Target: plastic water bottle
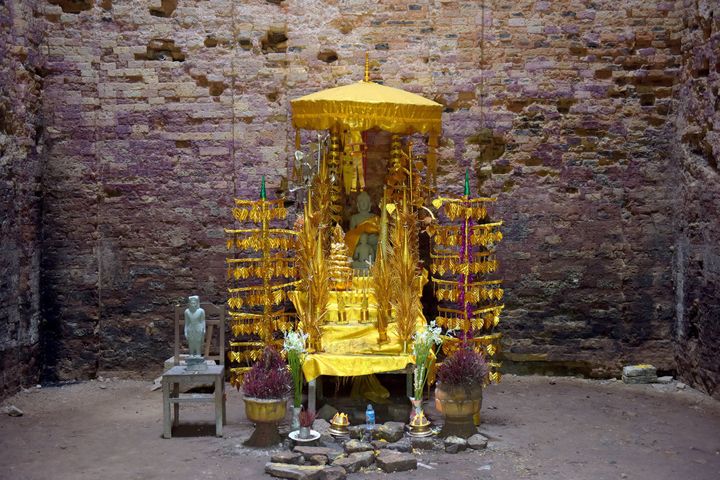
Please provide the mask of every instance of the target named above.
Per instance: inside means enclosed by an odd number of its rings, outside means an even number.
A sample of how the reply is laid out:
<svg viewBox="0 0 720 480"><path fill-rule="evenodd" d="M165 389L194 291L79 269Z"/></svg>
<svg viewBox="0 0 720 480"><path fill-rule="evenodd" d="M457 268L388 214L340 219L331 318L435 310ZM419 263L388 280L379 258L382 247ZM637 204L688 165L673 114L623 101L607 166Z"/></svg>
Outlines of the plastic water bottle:
<svg viewBox="0 0 720 480"><path fill-rule="evenodd" d="M374 429L375 423L375 413L371 404L368 404L366 411L366 434L368 438L368 442L372 440L372 433Z"/></svg>

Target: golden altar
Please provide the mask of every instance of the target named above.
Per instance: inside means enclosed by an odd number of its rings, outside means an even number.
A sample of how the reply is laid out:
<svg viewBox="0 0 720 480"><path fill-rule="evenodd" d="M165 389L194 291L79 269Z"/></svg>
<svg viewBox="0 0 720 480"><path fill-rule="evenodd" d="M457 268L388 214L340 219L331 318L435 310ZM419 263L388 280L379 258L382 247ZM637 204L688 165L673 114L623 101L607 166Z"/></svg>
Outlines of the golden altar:
<svg viewBox="0 0 720 480"><path fill-rule="evenodd" d="M363 81L314 93L291 101L292 123L296 130L296 150L289 180L299 215L293 228L277 224L287 217L283 198L267 201L263 184L261 201L236 200L237 204L248 211L233 212L237 221L252 221L260 228L227 230L232 257L227 260L233 334L256 337L231 343L231 359L249 362L257 358L263 345L280 345L280 333L297 328L309 334L309 350L302 369L310 387L310 407L314 408L316 379L321 376L356 377L380 373L407 373L409 383L413 364L412 345L413 335L427 324L420 299L425 283L432 281L440 312L437 323L447 330L459 329L467 336L479 332L473 344L491 357L498 349L500 335L493 331L500 313L502 292L495 281L480 281L479 276L495 272L494 242L501 240L498 230L502 222L488 223L486 203L495 199L470 198L467 179L465 195L456 199L442 197L431 200L435 192L436 151L441 130L442 105L412 93L372 82L367 57ZM419 236L423 232L437 236L431 264L420 263ZM367 209L359 222L349 218L348 205L357 200L360 215L361 196L372 197L372 213ZM452 221L462 217L465 223L457 227L431 226L437 221L428 206L440 211L444 202L443 213ZM247 287L245 271L237 269L251 260L256 268L250 272L263 282ZM368 145L386 145L389 150L372 158ZM258 258L242 258L248 245L260 252ZM245 368L231 369L231 379L234 383ZM317 148L307 131L328 131L317 135ZM475 259L467 255L473 247L482 250ZM358 254L359 247L373 253ZM364 272L355 268L367 262ZM297 318L290 321L293 310Z"/></svg>

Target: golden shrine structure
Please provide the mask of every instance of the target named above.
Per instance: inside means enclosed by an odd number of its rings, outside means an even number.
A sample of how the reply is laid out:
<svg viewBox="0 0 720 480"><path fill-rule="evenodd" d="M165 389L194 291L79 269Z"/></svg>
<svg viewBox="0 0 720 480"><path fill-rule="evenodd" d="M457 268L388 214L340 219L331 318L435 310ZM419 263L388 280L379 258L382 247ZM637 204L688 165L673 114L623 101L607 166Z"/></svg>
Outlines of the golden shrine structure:
<svg viewBox="0 0 720 480"><path fill-rule="evenodd" d="M489 278L498 270L494 247L502 238L500 221L490 221L493 198L471 197L467 175L462 197L435 197L436 149L441 131L442 105L417 95L370 81L367 58L364 81L311 94L291 101L292 121L297 133L291 186L302 209L291 229L287 221L286 198L268 200L263 182L259 200L237 199L233 213L238 228L226 229L228 251L227 270L231 330L235 338L230 344L231 382L236 385L266 344L282 345L282 332L297 328L309 334L309 352L303 366L304 377L311 384L310 409L314 409L314 384L319 376L362 377L375 396L388 396L371 374L410 371L414 362L412 343L414 334L427 326L421 298L424 285L431 281L439 312L436 322L447 331L443 349L447 354L464 340L485 353L491 366L488 382L499 382L498 363L491 361L499 348L500 334L495 331L503 305L500 280ZM422 262L418 239L423 231L433 239L428 261ZM301 144L302 130L319 131L317 143Z"/></svg>

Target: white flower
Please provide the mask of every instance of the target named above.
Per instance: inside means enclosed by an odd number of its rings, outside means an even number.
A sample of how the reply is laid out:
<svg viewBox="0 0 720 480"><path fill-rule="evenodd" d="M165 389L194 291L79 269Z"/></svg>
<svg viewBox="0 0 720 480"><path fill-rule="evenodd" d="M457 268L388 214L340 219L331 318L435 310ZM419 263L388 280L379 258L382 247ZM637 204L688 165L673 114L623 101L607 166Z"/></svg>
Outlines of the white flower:
<svg viewBox="0 0 720 480"><path fill-rule="evenodd" d="M287 352L296 352L300 354L307 352L305 347L308 334L302 332L302 330L298 330L297 332L293 331L289 331L285 333L284 338L283 349Z"/></svg>

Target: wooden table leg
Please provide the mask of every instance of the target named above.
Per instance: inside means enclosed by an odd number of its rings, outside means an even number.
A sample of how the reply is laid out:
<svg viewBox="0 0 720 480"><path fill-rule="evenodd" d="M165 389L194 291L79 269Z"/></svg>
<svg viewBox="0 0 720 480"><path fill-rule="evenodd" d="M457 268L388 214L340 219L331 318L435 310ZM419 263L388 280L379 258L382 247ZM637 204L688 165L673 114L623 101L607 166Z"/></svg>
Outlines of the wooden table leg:
<svg viewBox="0 0 720 480"><path fill-rule="evenodd" d="M219 374L215 381L214 397L215 403L215 416L216 432L216 436L221 437L223 436L223 403L223 388L222 386L223 380Z"/></svg>
<svg viewBox="0 0 720 480"><path fill-rule="evenodd" d="M221 379L220 382L222 389L222 421L223 425L227 425L226 414L226 398L225 383L224 379Z"/></svg>
<svg viewBox="0 0 720 480"><path fill-rule="evenodd" d="M163 378L162 382L163 398L163 438L171 438L171 432L170 405L170 401L169 397L170 393L170 388L169 381Z"/></svg>
<svg viewBox="0 0 720 480"><path fill-rule="evenodd" d="M179 426L179 403L175 402L173 404L173 426ZM180 384L178 383L173 383L173 398L179 398L179 394Z"/></svg>

